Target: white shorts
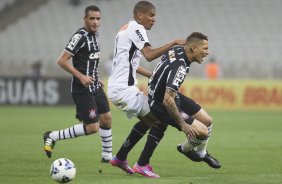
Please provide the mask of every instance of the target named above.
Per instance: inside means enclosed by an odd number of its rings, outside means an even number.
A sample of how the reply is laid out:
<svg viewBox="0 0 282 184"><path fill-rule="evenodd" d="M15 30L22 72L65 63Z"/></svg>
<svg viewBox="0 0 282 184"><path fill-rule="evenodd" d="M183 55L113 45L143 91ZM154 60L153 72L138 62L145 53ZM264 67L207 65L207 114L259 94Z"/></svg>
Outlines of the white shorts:
<svg viewBox="0 0 282 184"><path fill-rule="evenodd" d="M109 98L112 102L114 104L120 109L126 112L128 117L128 118L132 118L134 116L144 116L150 112L150 108L148 102L148 97L143 94L136 86L128 86L124 88L112 87L108 87L108 96Z"/></svg>

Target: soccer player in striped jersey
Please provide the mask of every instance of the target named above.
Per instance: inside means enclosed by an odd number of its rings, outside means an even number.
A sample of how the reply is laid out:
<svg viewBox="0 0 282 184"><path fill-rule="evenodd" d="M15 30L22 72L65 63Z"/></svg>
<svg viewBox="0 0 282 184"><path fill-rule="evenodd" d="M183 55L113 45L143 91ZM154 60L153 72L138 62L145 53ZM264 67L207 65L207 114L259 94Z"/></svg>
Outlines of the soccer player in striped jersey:
<svg viewBox="0 0 282 184"><path fill-rule="evenodd" d="M208 140L211 133L212 123L212 119L203 108L193 100L179 93L178 90L184 81L186 75L189 71L192 62L196 62L200 64L203 62L203 58L208 55L208 38L203 33L195 32L187 37L185 46L177 46L172 48L162 56L161 60L155 68L148 84L148 92L150 109L154 116L162 122L171 125L184 132L188 137L185 142L177 146L177 150L192 160L198 162L203 161L213 168L220 168L221 166L219 162L209 154L207 153L206 149ZM190 131L191 127L197 130L199 134L195 136L191 136Z"/></svg>
<svg viewBox="0 0 282 184"><path fill-rule="evenodd" d="M84 26L76 31L63 51L59 58L58 63L63 69L73 75L71 85L71 91L72 97L76 106L76 118L81 122L71 127L61 130L45 132L43 136L44 142L44 149L48 157L50 158L54 147L57 141L67 139L93 134L99 132L100 136L102 139L102 162L108 162L112 157L112 133L111 129L112 121L109 105L107 98L103 89L103 84L99 81L98 70L100 55L100 46L98 38L98 29L100 25L101 12L97 6L89 6L85 8ZM70 63L71 57L73 64Z"/></svg>

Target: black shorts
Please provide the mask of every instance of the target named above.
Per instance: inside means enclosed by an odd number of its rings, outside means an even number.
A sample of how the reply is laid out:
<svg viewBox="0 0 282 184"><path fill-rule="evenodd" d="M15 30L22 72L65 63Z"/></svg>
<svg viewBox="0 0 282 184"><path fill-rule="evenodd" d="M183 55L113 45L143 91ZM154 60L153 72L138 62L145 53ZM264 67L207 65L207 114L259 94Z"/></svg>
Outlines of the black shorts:
<svg viewBox="0 0 282 184"><path fill-rule="evenodd" d="M179 94L179 98L176 99L176 104L178 108L181 115L185 121L186 123L191 125L195 119L191 116L198 112L201 108L202 107L193 100L181 94ZM153 115L162 122L165 123L166 123L178 129L179 130L181 130L180 126L178 124L171 116L164 105L156 102L151 106L150 105L150 109Z"/></svg>
<svg viewBox="0 0 282 184"><path fill-rule="evenodd" d="M92 93L72 93L72 97L76 106L76 118L80 121L87 124L94 123L98 122L99 116L99 114L106 113L110 111L108 100L104 91L103 88L101 88Z"/></svg>
<svg viewBox="0 0 282 184"><path fill-rule="evenodd" d="M180 109L184 112L190 116L192 116L196 114L196 113L200 111L201 107L201 106L192 99L180 93L178 93L178 95L180 99Z"/></svg>

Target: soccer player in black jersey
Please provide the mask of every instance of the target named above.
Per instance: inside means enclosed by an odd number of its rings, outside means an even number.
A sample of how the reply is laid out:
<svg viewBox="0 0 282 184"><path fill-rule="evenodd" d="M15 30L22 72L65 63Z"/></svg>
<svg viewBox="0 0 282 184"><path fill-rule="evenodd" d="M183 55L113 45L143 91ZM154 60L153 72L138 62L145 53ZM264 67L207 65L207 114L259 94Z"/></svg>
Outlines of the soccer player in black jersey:
<svg viewBox="0 0 282 184"><path fill-rule="evenodd" d="M162 56L161 60L154 70L148 84L148 93L150 109L154 116L162 122L171 125L184 132L188 136L185 142L177 146L177 150L192 160L198 162L203 161L213 168L220 168L221 164L217 160L207 153L206 148L211 131L212 123L212 119L203 108L193 100L179 93L178 90L183 82L187 73L188 73L192 62L196 62L200 64L203 62L203 58L208 55L208 38L203 33L195 32L187 37L185 46L177 46L172 48ZM191 128L194 128L199 134L191 134Z"/></svg>
<svg viewBox="0 0 282 184"><path fill-rule="evenodd" d="M93 134L99 132L102 139L102 162L108 162L112 157L112 130L111 132L112 119L108 101L103 89L103 84L99 81L98 70L100 55L100 46L98 38L98 29L100 25L101 12L97 6L89 6L85 8L84 26L76 31L60 56L57 63L66 71L73 75L71 85L71 91L72 97L76 106L76 117L81 123L75 125L69 128L56 131L51 131L45 132L43 136L44 142L44 149L48 157L50 158L56 141L66 139ZM69 63L71 58L73 63Z"/></svg>

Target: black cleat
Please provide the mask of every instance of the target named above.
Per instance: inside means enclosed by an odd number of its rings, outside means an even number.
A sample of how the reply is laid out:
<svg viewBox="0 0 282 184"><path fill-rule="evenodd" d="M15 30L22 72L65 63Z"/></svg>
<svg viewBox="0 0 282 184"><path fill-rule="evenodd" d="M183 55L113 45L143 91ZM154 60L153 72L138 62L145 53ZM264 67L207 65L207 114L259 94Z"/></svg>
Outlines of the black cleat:
<svg viewBox="0 0 282 184"><path fill-rule="evenodd" d="M202 161L206 162L210 167L217 169L221 167L221 165L219 161L210 155L211 154L205 153L207 154L202 157Z"/></svg>
<svg viewBox="0 0 282 184"><path fill-rule="evenodd" d="M48 131L43 134L44 146L44 151L45 151L48 158L51 158L52 152L53 149L55 145L55 141L54 140L50 138L49 133L50 135L51 131Z"/></svg>
<svg viewBox="0 0 282 184"><path fill-rule="evenodd" d="M177 147L177 150L181 153L185 155L186 157L195 162L198 162L203 161L199 154L197 154L195 150L192 149L191 151L187 152L182 151L181 145L180 143Z"/></svg>
<svg viewBox="0 0 282 184"><path fill-rule="evenodd" d="M217 169L221 167L221 165L219 161L210 155L211 154L206 153L206 155L202 156L201 156L194 150L190 150L192 151L186 152L182 151L181 146L181 145L180 143L177 147L177 150L181 153L185 155L186 157L195 162L201 162L201 161L205 162L211 167Z"/></svg>
<svg viewBox="0 0 282 184"><path fill-rule="evenodd" d="M101 163L109 163L111 161L104 158L102 158L101 161Z"/></svg>

